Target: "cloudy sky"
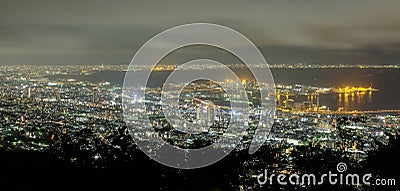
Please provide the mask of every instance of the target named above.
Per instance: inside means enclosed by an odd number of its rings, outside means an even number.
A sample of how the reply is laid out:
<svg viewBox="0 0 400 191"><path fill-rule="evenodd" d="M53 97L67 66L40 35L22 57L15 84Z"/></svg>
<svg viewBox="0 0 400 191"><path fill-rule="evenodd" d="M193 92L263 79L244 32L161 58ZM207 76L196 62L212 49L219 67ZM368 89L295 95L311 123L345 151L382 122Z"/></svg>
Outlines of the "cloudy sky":
<svg viewBox="0 0 400 191"><path fill-rule="evenodd" d="M375 1L371 0L347 1L268 1L185 1L121 1L45 0L27 1L13 0L2 0L0 8L0 65L13 64L99 64L103 62L107 64L127 64L138 48L150 38L162 31L171 27L192 22L209 22L228 26L242 33L256 44L270 63L293 63L298 62L335 64L340 63L400 64L400 33L400 1Z"/></svg>

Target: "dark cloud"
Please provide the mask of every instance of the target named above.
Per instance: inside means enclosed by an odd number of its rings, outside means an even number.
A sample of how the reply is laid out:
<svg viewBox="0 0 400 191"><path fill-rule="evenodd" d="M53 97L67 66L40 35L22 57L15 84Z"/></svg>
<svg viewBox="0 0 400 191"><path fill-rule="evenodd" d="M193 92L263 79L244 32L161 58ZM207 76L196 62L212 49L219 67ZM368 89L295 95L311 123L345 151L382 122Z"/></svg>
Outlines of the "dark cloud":
<svg viewBox="0 0 400 191"><path fill-rule="evenodd" d="M235 29L250 38L263 52L266 58L271 62L291 63L296 62L329 63L352 63L356 62L371 63L396 63L399 57L400 29L400 12L396 10L400 5L399 1L331 1L327 2L311 1L304 2L287 0L270 2L258 1L177 1L133 1L129 0L108 1L104 0L98 1L91 0L85 1L72 0L68 1L41 0L33 1L26 1L3 0L0 9L0 64L97 64L101 62L112 63L127 63L138 48L151 37L170 27L193 22L211 22L228 26Z"/></svg>

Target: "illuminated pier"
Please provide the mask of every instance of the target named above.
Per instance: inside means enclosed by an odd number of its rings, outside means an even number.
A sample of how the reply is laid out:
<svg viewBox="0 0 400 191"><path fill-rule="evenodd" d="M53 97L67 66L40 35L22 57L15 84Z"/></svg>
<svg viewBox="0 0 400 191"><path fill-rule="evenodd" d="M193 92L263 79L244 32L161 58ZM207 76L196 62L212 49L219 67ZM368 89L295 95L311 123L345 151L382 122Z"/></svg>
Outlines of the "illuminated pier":
<svg viewBox="0 0 400 191"><path fill-rule="evenodd" d="M382 110L368 110L360 111L356 110L348 111L327 110L321 111L299 111L296 113L312 113L329 114L370 114L387 113L400 113L400 109L384 109Z"/></svg>
<svg viewBox="0 0 400 191"><path fill-rule="evenodd" d="M334 89L335 92L340 93L353 93L364 92L368 92L379 91L378 89L371 87L350 87L348 86L344 88L340 88Z"/></svg>

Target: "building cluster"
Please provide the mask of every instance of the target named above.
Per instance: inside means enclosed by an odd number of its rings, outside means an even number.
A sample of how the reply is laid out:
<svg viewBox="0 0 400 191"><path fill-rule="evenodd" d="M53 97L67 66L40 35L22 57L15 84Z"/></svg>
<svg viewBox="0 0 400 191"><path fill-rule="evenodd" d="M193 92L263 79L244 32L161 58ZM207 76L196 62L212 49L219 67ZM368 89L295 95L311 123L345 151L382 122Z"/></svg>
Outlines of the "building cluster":
<svg viewBox="0 0 400 191"><path fill-rule="evenodd" d="M225 132L230 123L231 115L241 115L241 111L231 111L230 103L238 100L228 97L225 91L213 82L200 81L177 88L183 91L179 97L175 97L179 102L170 103L170 107L179 108L164 114L161 104L161 97L174 95L161 95L169 92L161 92L160 88L152 88L146 91L146 108L135 107L135 104L141 105L145 100L135 97L135 91L142 91L141 87L132 88L128 98L131 108L122 108L122 85L113 85L108 82L86 82L71 78L52 80L47 76L64 74L73 75L90 74L104 70L104 66L96 67L71 66L66 68L50 67L42 67L26 68L2 67L0 85L0 149L19 150L28 150L53 153L65 160L82 165L87 164L102 168L115 161L126 160L134 160L134 152L138 150L123 119L123 110L127 111L131 122L138 127L143 127L150 123L159 136L172 145L183 148L199 148L208 146L217 141ZM355 115L343 114L331 114L318 111L325 110L319 103L318 95L332 91L331 89L301 85L288 86L277 85L277 104L278 108L269 136L262 149L253 157L249 157L243 160L239 183L232 186L249 190L257 188L257 180L251 176L268 166L274 172L288 173L290 171L302 171L297 160L327 152L346 158L356 164L362 163L370 153L389 143L390 137L398 137L400 128L400 116L396 114L359 114ZM234 89L244 85L249 98L248 105L252 106L250 120L240 118L233 124L245 124L249 126L241 143L231 155L238 156L248 148L260 117L260 110L267 110L260 106L257 94L259 92L256 85L247 81L237 84L227 81L224 85ZM289 98L291 94L317 96L313 99L298 104ZM181 116L186 119L177 127L170 124L166 116ZM178 131L197 123L199 133L193 134L180 131ZM231 136L240 136L233 132Z"/></svg>

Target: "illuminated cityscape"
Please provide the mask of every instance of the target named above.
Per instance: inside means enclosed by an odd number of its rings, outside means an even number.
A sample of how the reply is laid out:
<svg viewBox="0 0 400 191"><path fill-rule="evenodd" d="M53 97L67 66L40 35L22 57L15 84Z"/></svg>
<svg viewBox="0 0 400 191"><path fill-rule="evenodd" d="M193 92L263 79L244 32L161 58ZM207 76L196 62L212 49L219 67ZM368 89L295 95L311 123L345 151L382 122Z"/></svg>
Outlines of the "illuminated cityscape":
<svg viewBox="0 0 400 191"><path fill-rule="evenodd" d="M99 190L134 191L138 190L183 191L400 191L400 88L400 1L388 0L338 1L195 1L173 0L168 1L36 0L3 0L0 7L0 190L24 191Z"/></svg>
<svg viewBox="0 0 400 191"><path fill-rule="evenodd" d="M38 66L27 68L3 66L1 92L1 146L2 150L40 152L50 153L61 160L76 166L85 165L94 168L108 168L113 163L135 161L138 149L131 137L122 117L121 84L112 84L106 80L88 81L77 79L83 74L89 76L109 71L125 72L124 66L102 65L100 66L80 66L56 67ZM301 84L286 85L277 83L277 108L274 125L259 155L238 161L242 167L233 173L240 173L239 177L228 184L231 189L246 190L260 190L254 177L263 166L274 172L303 172L299 162L307 160L306 156L326 157L320 153L328 153L339 157L356 167L367 163L369 155L390 144L392 139L398 137L400 126L400 111L395 109L359 110L351 110L345 106L362 96L372 96L380 93L376 87L320 87ZM211 144L216 141L223 135L229 120L229 103L224 92L216 84L205 81L199 81L184 88L179 102L182 114L188 120L196 123L200 119L206 119L209 129L201 129L199 134L189 134L180 132L167 122L159 104L160 88L149 89L148 94L149 103L147 112L153 126L162 138L172 145L183 148L200 148ZM240 157L247 150L255 130L254 126L248 129L241 143L229 157ZM257 86L250 80L242 80L242 84L236 84L229 79L224 82L233 88L244 85L249 94L254 94ZM337 108L328 108L321 99L325 96L337 96ZM138 126L147 121L137 118ZM138 103L144 101L133 97L133 101ZM258 100L252 100L249 104L256 104ZM203 100L212 100L211 104Z"/></svg>

